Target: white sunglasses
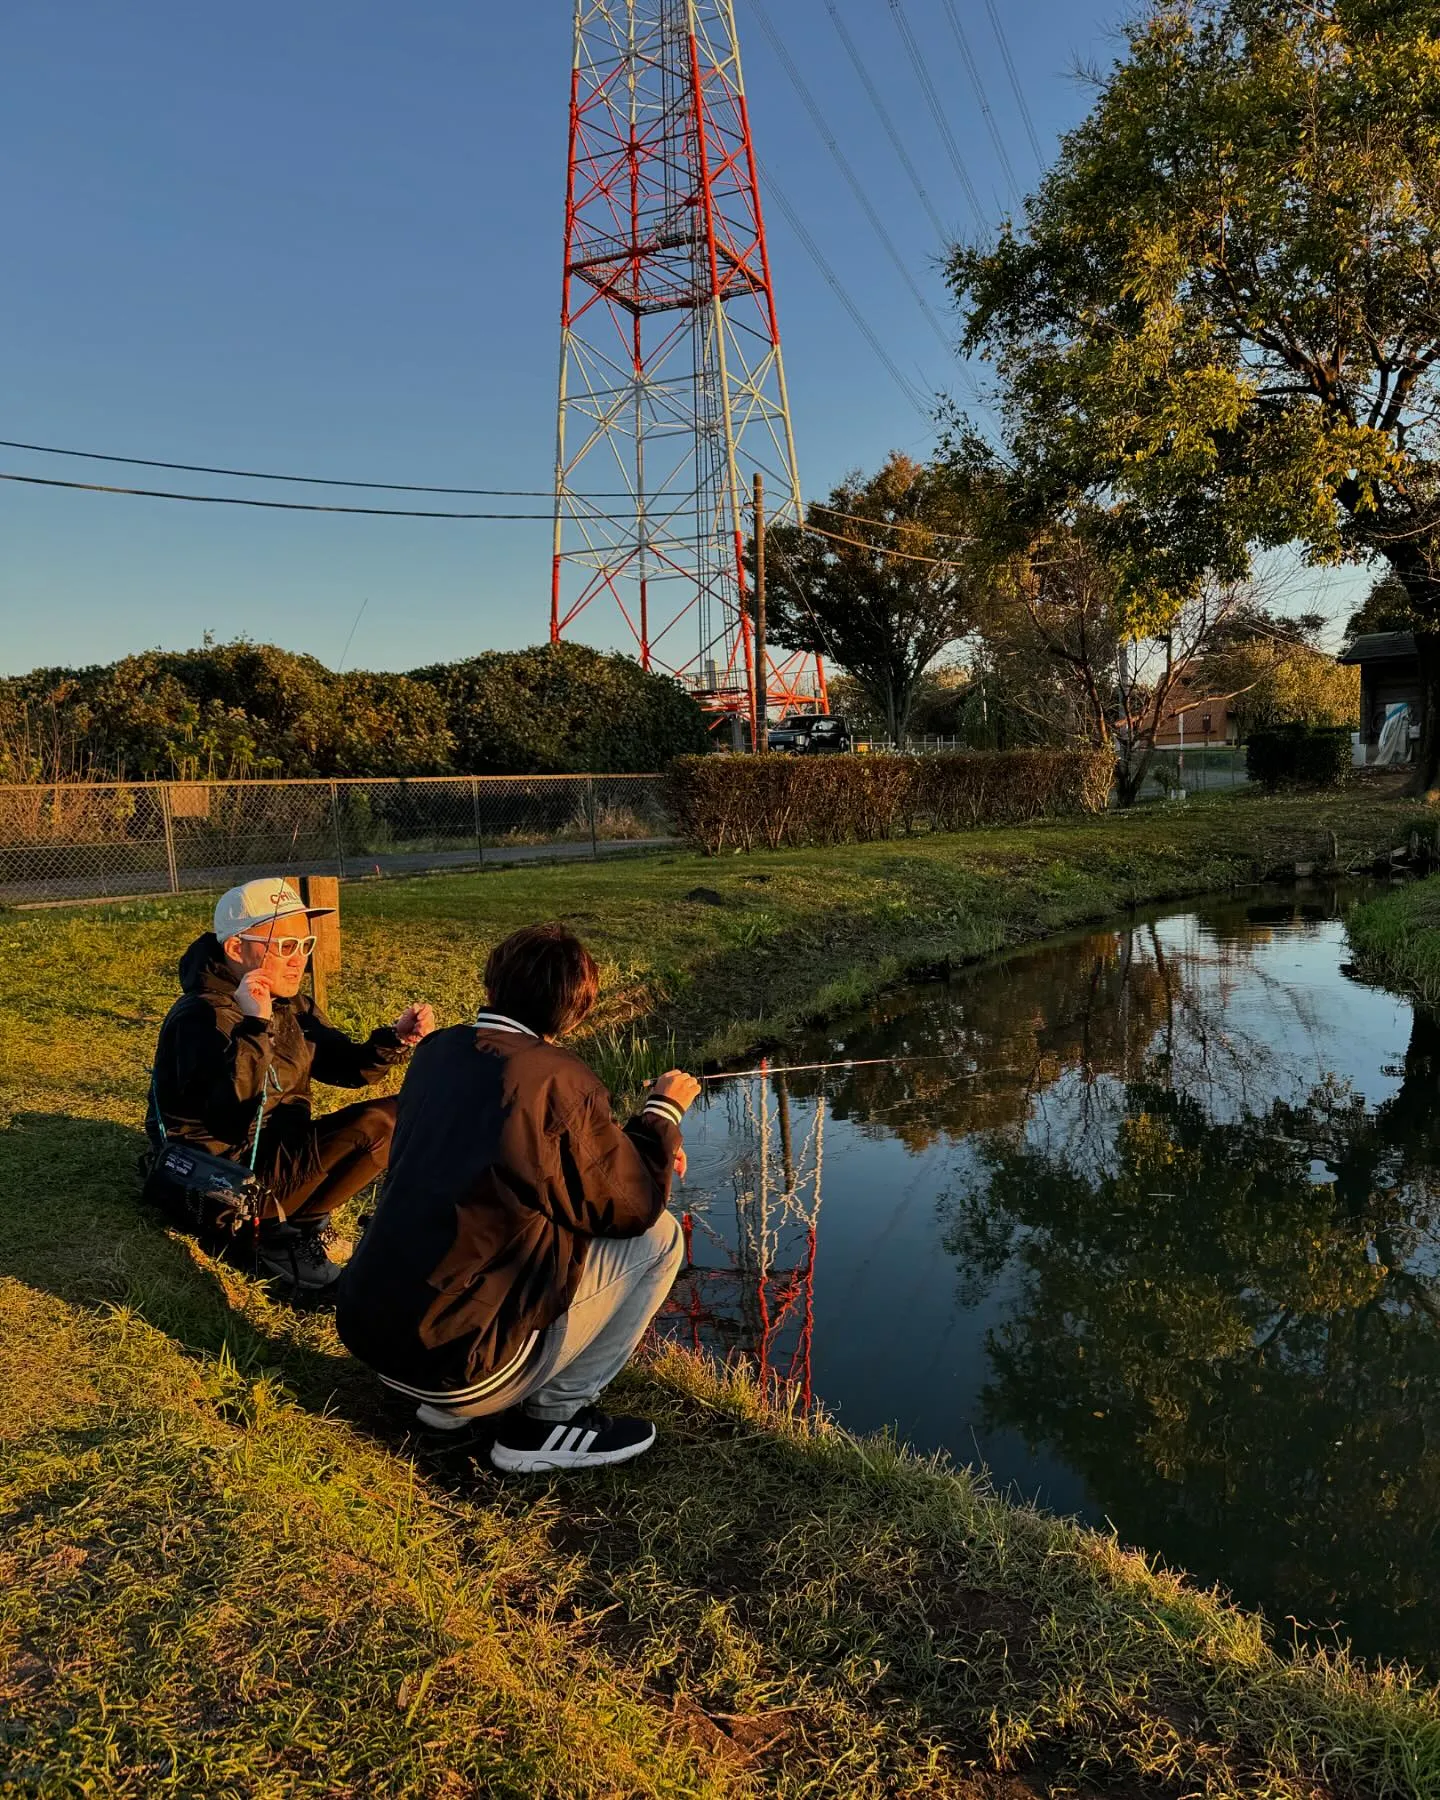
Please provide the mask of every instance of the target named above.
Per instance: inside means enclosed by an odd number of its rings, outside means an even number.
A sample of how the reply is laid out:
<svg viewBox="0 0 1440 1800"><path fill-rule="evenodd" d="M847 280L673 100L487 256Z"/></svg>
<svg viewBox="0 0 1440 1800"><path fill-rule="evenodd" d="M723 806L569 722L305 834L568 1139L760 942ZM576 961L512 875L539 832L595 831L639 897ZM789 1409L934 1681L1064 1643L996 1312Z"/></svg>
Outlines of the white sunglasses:
<svg viewBox="0 0 1440 1800"><path fill-rule="evenodd" d="M313 951L317 940L314 934L302 937L290 936L276 938L255 936L251 934L242 934L241 941L261 944L282 959L293 957L297 954L310 955Z"/></svg>

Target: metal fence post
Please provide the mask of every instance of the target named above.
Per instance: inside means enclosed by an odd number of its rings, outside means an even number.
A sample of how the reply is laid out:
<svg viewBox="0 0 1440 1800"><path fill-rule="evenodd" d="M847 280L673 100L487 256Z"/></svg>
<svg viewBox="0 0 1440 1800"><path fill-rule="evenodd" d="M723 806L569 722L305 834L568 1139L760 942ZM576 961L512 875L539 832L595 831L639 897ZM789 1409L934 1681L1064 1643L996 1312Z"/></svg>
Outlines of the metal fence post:
<svg viewBox="0 0 1440 1800"><path fill-rule="evenodd" d="M333 831L337 858L337 873L341 879L345 879L346 875L339 804L338 783L332 779L330 786Z"/></svg>
<svg viewBox="0 0 1440 1800"><path fill-rule="evenodd" d="M173 894L179 894L178 872L175 846L170 787L162 782L159 786L159 791L169 882L169 891Z"/></svg>
<svg viewBox="0 0 1440 1800"><path fill-rule="evenodd" d="M478 865L483 868L484 858L481 822L479 779L472 776L471 782L472 805L474 828L474 834Z"/></svg>
<svg viewBox="0 0 1440 1800"><path fill-rule="evenodd" d="M593 775L586 777L587 805L592 851L592 860L598 860L598 848L595 794Z"/></svg>

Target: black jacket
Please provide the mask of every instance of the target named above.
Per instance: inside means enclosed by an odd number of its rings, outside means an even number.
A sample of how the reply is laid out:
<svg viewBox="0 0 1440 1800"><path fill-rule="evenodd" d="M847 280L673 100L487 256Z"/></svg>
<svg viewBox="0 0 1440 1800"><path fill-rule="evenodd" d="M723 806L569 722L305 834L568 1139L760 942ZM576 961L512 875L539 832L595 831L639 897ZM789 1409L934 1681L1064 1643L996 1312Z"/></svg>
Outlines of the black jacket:
<svg viewBox="0 0 1440 1800"><path fill-rule="evenodd" d="M346 1348L384 1376L427 1393L448 1393L472 1385L522 1352L529 1338L563 1313L575 1292L590 1239L637 1236L656 1224L668 1201L681 1114L673 1102L655 1098L622 1130L615 1122L603 1083L576 1055L530 1034L483 1024L436 1031L418 1047L402 1088L388 1171L378 1211L338 1283L337 1328Z"/></svg>
<svg viewBox="0 0 1440 1800"><path fill-rule="evenodd" d="M354 1089L375 1083L409 1052L392 1029L384 1026L359 1045L334 1026L306 995L274 1000L268 1022L242 1014L235 997L237 979L213 933L206 933L189 947L178 965L183 992L162 1022L155 1058L153 1087L147 1111L147 1131L153 1144L161 1139L154 1112L157 1099L167 1135L228 1157L247 1154L263 1089L266 1093L267 1131L285 1132L309 1124L312 1080Z"/></svg>

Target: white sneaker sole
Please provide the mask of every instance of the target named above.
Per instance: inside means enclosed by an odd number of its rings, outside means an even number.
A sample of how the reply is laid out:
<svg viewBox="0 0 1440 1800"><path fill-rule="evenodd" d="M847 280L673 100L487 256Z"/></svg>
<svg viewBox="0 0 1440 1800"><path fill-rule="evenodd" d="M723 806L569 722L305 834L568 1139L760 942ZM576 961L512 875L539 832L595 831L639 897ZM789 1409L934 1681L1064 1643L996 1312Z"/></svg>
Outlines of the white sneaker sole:
<svg viewBox="0 0 1440 1800"><path fill-rule="evenodd" d="M490 1453L492 1465L500 1471L508 1473L527 1473L591 1468L622 1463L633 1459L649 1450L657 1440L654 1429L647 1439L615 1450L581 1452L516 1450L498 1443L492 1446Z"/></svg>

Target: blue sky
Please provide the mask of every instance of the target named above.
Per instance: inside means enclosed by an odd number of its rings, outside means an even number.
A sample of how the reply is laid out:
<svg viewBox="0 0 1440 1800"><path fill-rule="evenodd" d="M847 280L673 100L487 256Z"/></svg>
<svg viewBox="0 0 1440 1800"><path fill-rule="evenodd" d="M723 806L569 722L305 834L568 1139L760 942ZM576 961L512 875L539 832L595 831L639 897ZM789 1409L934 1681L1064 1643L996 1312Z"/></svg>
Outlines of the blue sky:
<svg viewBox="0 0 1440 1800"><path fill-rule="evenodd" d="M545 489L552 463L570 15L568 0L538 0L526 7L444 0L404 9L365 0L259 0L245 8L196 7L192 1L10 0L0 81L0 242L0 435L12 439L185 461L384 480ZM338 661L363 601L349 665L398 669L544 638L549 540L544 525L323 518L83 494L0 483L0 672L243 634ZM773 203L768 218L803 483L811 494L896 447L923 455L931 434L870 350ZM966 396L961 376L875 239L748 7L738 0L752 118L760 152L866 317L910 379ZM933 231L844 54L821 0L766 1L919 284L949 323ZM1075 66L1114 59L1123 7L1094 0L999 0L1024 88L1044 150L1087 109ZM966 209L884 0L837 0L945 220L966 225ZM907 0L906 9L989 217L1005 206L1002 169L964 73L942 0ZM958 0L1001 136L1022 183L1037 173L983 4ZM1 452L5 471L289 498L287 491Z"/></svg>

